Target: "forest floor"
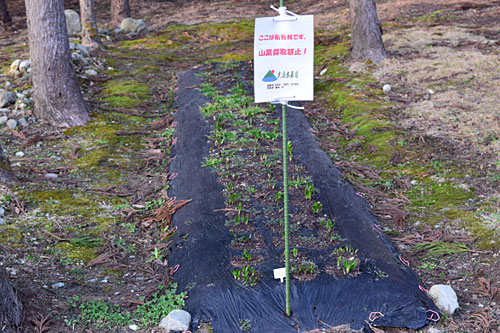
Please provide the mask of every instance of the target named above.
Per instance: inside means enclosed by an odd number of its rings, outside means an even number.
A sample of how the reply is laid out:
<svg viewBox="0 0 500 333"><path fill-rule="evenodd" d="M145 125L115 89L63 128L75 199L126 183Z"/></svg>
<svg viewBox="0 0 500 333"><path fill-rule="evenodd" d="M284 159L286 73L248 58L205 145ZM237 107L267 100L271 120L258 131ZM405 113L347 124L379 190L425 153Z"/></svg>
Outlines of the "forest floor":
<svg viewBox="0 0 500 333"><path fill-rule="evenodd" d="M174 292L171 282L174 268L169 266L165 250L174 231L169 228L170 215L183 203L167 197L171 146L175 144L173 117L177 73L210 62L222 62L231 67L235 62L253 59L253 18L274 15L266 1L168 2L133 0L132 17L145 19L152 31L141 36L113 35L104 40L106 51L96 56L88 66L97 70L97 76L84 75L85 67L77 69L93 119L84 127L63 130L54 128L41 121L10 131L0 128L0 143L21 183L13 188L1 186L0 206L6 209L0 229L0 259L25 306L24 332L129 332L131 322L147 328L158 323L166 308L183 304L180 298L164 296L164 285ZM349 19L346 1L289 1L288 9L299 14L315 14L315 101L303 104L318 143L369 204L399 251L426 285L450 284L457 293L460 307L453 316L444 316L435 327L448 332L499 332L500 320L500 90L500 1L422 0L377 1L388 57L379 65L349 61ZM6 1L16 25L10 31L0 31L0 69L3 74L15 59L29 59L23 1ZM0 75L0 88L9 80L11 90L30 89L30 82ZM97 1L99 26L109 21L107 1ZM78 9L78 1L67 1L67 8ZM381 86L391 84L392 91L384 94Z"/></svg>

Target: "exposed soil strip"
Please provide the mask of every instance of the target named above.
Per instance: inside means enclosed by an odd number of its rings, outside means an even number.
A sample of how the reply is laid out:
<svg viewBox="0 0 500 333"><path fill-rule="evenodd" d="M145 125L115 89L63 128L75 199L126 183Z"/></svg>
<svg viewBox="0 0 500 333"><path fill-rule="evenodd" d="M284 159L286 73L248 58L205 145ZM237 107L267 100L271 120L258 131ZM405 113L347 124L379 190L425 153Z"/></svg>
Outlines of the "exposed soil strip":
<svg viewBox="0 0 500 333"><path fill-rule="evenodd" d="M306 118L298 111L289 109L289 132L295 154L306 168L320 194L315 194L327 216L335 220L337 229L346 244L357 249L361 263L357 277L342 278L329 274L333 269L325 264L326 259L339 244L324 245L322 249L307 248L307 243L296 244L320 264L314 272L313 279L308 281L292 280L292 318L284 317L284 285L273 279L273 268L282 267L280 256L283 250L278 237L269 238L278 232L263 225L268 216L265 212L249 231L262 236L254 239L257 243L255 250L259 259L256 263L260 278L256 286L249 288L236 281L232 273L236 253L241 253L244 247L231 246L232 234L226 226L224 211L228 212L222 194L223 187L218 183L216 174L209 167L201 167L209 153L209 125L199 110L208 100L196 89L201 83L194 74L201 70L191 70L179 76L175 116L177 141L172 151L175 158L171 165L171 174L179 173L171 182L170 196L180 200L189 199L194 200L174 215L173 225L178 227L178 234L171 249L169 260L171 266L181 264L174 277L181 289L190 291L185 307L192 313L194 330L200 322L210 322L216 332L239 331L241 320L250 320L253 331L284 332L320 328L320 321L332 326L349 323L354 330L365 326L371 312L382 312L384 316L373 321L374 326L408 327L416 330L428 323L427 309L437 310L424 292L419 289L420 282L378 227L378 220L369 212L370 208L351 186L343 181L340 174L328 157L316 144Z"/></svg>

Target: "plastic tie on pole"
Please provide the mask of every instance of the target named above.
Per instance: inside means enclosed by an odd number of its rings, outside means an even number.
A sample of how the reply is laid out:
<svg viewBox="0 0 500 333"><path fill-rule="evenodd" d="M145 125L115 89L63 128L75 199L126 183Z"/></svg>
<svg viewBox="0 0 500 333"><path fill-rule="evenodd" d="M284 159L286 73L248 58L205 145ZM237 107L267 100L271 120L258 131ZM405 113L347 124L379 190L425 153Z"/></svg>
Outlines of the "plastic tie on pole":
<svg viewBox="0 0 500 333"><path fill-rule="evenodd" d="M272 5L270 5L270 8L278 12L279 14L279 16L273 18L274 21L293 21L297 20L298 16L298 15L292 12L287 10L285 6L282 6L278 8Z"/></svg>
<svg viewBox="0 0 500 333"><path fill-rule="evenodd" d="M288 103L287 99L292 97L285 97L287 98L283 98L275 99L276 100L269 102L272 104L280 104L284 105L293 109L303 110L304 108L305 107L296 106L288 104Z"/></svg>

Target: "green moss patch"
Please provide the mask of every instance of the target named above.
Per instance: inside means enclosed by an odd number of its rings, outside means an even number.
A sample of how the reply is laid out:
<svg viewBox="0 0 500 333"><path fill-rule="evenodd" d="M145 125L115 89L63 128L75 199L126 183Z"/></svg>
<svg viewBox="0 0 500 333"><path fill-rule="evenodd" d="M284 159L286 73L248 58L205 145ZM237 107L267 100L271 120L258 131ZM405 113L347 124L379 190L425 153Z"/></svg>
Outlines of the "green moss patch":
<svg viewBox="0 0 500 333"><path fill-rule="evenodd" d="M123 81L112 80L107 82L104 86L106 88L102 91L105 97L102 100L110 105L119 107L126 108L132 107L150 99L151 89L147 86L131 80Z"/></svg>

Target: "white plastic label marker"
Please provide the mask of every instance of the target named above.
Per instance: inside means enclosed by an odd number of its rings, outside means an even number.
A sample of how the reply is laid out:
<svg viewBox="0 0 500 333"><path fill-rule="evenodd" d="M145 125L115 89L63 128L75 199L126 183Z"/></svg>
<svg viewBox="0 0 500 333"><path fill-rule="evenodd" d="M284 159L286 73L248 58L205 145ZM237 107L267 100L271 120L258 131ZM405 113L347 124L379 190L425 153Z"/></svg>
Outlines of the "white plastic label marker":
<svg viewBox="0 0 500 333"><path fill-rule="evenodd" d="M298 15L294 16L255 18L254 51L254 91L256 103L284 101L304 101L313 100L314 58L314 28L313 15Z"/></svg>
<svg viewBox="0 0 500 333"><path fill-rule="evenodd" d="M282 268L278 268L273 270L274 275L274 279L280 279L280 282L283 283L286 276L286 268L284 267Z"/></svg>

